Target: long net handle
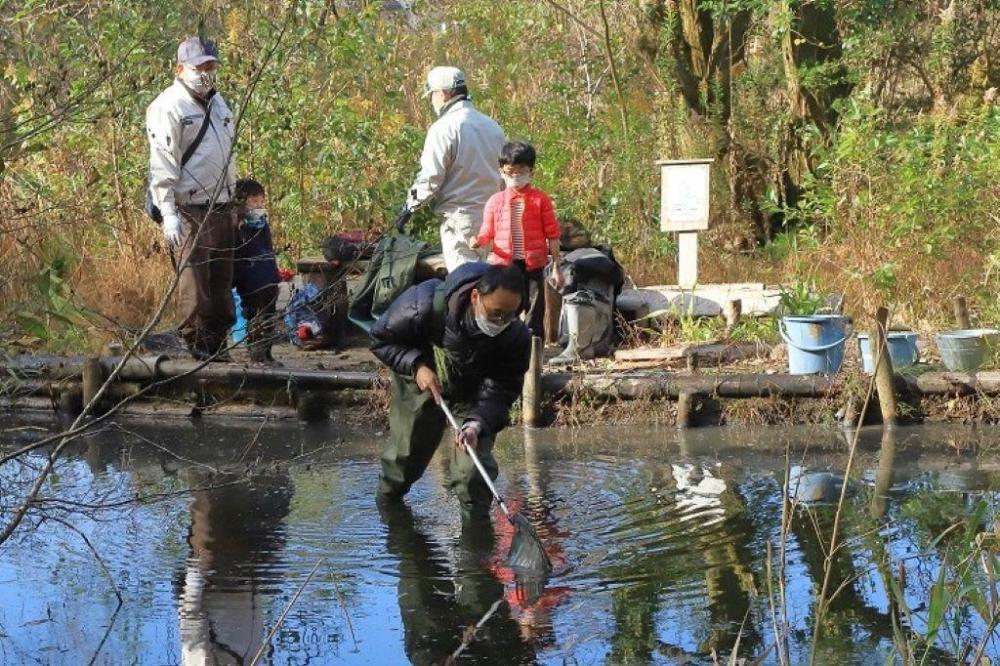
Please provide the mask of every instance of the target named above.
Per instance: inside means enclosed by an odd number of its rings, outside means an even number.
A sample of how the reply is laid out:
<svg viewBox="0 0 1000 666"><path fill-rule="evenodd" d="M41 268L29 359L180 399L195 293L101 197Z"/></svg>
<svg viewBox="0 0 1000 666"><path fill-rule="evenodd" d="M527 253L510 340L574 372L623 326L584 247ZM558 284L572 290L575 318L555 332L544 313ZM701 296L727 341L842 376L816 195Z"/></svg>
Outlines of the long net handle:
<svg viewBox="0 0 1000 666"><path fill-rule="evenodd" d="M479 459L473 448L467 444L461 436L461 429L456 420L453 414L441 396L435 396L438 403L462 444L488 487L496 499L504 513L510 518L510 513L503 499L494 485L491 478Z"/></svg>

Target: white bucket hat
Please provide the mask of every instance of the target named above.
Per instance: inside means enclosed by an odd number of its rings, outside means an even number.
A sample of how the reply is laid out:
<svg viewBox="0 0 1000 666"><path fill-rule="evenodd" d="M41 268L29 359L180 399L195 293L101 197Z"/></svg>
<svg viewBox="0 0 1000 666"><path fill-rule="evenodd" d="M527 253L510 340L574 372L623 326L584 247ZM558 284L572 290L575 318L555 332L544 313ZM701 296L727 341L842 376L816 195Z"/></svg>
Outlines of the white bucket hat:
<svg viewBox="0 0 1000 666"><path fill-rule="evenodd" d="M439 66L433 68L428 74L425 86L425 97L436 91L447 90L451 90L460 86L464 86L466 82L464 73L459 68L448 66Z"/></svg>

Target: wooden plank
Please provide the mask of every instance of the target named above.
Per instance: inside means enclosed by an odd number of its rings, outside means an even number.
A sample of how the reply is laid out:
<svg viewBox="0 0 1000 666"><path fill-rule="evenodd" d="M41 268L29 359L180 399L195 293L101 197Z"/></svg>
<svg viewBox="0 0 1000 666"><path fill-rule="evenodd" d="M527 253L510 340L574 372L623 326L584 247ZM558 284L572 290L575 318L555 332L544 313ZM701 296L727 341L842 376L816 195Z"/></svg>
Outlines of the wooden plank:
<svg viewBox="0 0 1000 666"><path fill-rule="evenodd" d="M619 361L628 362L663 361L678 360L684 358L685 351L691 346L686 344L657 348L645 347L633 349L629 349L617 350L614 354L614 360Z"/></svg>
<svg viewBox="0 0 1000 666"><path fill-rule="evenodd" d="M678 363L692 355L698 365L709 366L738 361L751 358L768 356L771 350L770 345L750 343L704 343L698 344L690 343L661 348L647 347L615 351L614 358L616 363L628 364L632 366L641 365L653 367Z"/></svg>

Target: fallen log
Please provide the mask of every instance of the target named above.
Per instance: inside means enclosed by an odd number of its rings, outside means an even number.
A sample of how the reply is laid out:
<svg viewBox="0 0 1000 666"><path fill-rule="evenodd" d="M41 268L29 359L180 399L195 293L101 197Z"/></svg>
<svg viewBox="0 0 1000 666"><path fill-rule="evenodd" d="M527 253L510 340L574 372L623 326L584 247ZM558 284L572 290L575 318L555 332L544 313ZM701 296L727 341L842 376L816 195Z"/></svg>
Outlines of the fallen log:
<svg viewBox="0 0 1000 666"><path fill-rule="evenodd" d="M174 360L164 356L146 356L128 358L118 374L120 380L145 383L189 376L193 379L223 383L233 386L277 386L290 385L304 389L330 390L351 389L371 389L380 386L383 381L377 373L246 366L224 363L202 364L196 361ZM20 356L0 363L0 373L11 374L22 379L38 379L59 380L80 378L86 357L46 357ZM121 362L121 356L100 359L107 375Z"/></svg>
<svg viewBox="0 0 1000 666"><path fill-rule="evenodd" d="M675 399L683 392L728 398L771 397L823 397L836 393L841 385L837 380L817 375L772 375L750 374L711 375L647 374L587 374L556 373L544 375L542 382L546 394L569 394L581 391L590 391L601 395L628 399L641 398L649 399L668 398Z"/></svg>
<svg viewBox="0 0 1000 666"><path fill-rule="evenodd" d="M737 374L693 375L666 373L648 373L590 374L554 373L543 376L542 385L546 394L568 394L584 390L609 397L654 399L659 398L675 399L683 392L693 392L725 398L774 397L825 397L839 393L843 384L836 379L820 375L760 374ZM930 372L919 375L895 374L894 381L899 390L914 396L968 395L977 394L991 396L1000 394L1000 371L972 373L946 372Z"/></svg>
<svg viewBox="0 0 1000 666"><path fill-rule="evenodd" d="M247 366L223 363L201 364L195 361L174 360L163 357L130 358L120 372L122 379L136 381L149 381L174 378L189 375L197 379L219 382L237 386L270 386L291 385L304 389L328 390L349 389L374 389L383 382L377 373L362 372ZM101 360L109 370L120 362L119 357Z"/></svg>
<svg viewBox="0 0 1000 666"><path fill-rule="evenodd" d="M839 380L819 375L758 374L752 373L695 375L666 372L632 372L599 374L545 373L540 384L545 395L570 393L583 390L625 398L639 397L676 399L682 391L727 398L754 397L825 397L840 390L842 384ZM122 382L145 383L187 376L194 380L205 380L230 386L265 387L293 386L297 388L314 390L373 389L383 385L384 380L378 373L368 372L262 367L220 363L212 363L200 368L196 361L168 359L165 355L129 358L118 375ZM893 381L901 392L918 396L949 395L1000 395L1000 371L975 372L929 372L918 375L896 374ZM47 383L66 380L80 382L86 357L61 357L24 355L0 360L0 375L12 376L27 382L26 392L37 394L47 392ZM100 359L108 374L121 360L121 356Z"/></svg>
<svg viewBox="0 0 1000 666"><path fill-rule="evenodd" d="M82 378L82 369L86 357L80 356L67 357L23 355L0 360L0 374L8 375L21 379L50 379L54 380Z"/></svg>
<svg viewBox="0 0 1000 666"><path fill-rule="evenodd" d="M919 395L967 395L974 394L993 395L1000 394L1000 371L983 371L979 372L931 372L918 375L895 375L895 382L902 390Z"/></svg>

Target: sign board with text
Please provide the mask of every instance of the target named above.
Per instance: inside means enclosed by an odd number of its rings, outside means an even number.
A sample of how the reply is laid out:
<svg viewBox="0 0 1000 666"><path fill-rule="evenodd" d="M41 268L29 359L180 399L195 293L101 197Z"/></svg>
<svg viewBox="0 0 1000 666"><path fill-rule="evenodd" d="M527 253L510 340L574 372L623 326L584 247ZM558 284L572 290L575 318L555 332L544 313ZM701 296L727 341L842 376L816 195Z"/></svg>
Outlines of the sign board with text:
<svg viewBox="0 0 1000 666"><path fill-rule="evenodd" d="M673 160L656 162L661 172L661 232L686 232L707 230L709 226L709 192L711 159L699 159L697 160Z"/></svg>

